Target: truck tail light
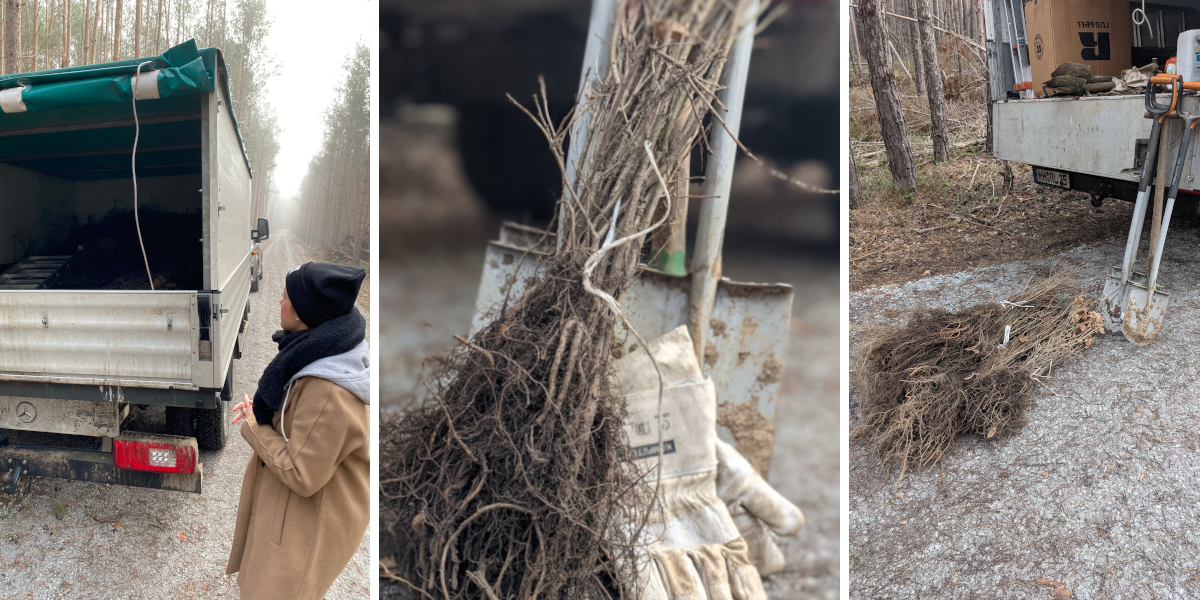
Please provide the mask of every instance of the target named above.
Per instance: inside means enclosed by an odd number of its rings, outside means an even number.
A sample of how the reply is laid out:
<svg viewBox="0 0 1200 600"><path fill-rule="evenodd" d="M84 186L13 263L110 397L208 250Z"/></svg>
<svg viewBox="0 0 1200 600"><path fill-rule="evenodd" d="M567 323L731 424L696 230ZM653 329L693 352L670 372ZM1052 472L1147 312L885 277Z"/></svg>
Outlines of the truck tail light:
<svg viewBox="0 0 1200 600"><path fill-rule="evenodd" d="M158 442L153 442L119 439L113 439L113 454L116 467L133 470L168 473L193 473L196 467L197 457L195 447Z"/></svg>

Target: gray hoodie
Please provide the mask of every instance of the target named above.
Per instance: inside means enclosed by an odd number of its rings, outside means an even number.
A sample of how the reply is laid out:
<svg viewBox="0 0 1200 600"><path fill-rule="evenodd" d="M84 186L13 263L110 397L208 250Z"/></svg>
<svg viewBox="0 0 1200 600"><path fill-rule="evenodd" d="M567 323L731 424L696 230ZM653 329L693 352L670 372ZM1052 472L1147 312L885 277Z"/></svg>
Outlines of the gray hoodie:
<svg viewBox="0 0 1200 600"><path fill-rule="evenodd" d="M290 379L285 387L284 402L280 409L281 414L285 410L291 386L297 379L304 377L315 377L327 380L349 391L369 406L371 376L369 346L365 340L350 351L316 360L303 368ZM281 418L280 428L281 432L285 431ZM288 437L284 434L285 442Z"/></svg>

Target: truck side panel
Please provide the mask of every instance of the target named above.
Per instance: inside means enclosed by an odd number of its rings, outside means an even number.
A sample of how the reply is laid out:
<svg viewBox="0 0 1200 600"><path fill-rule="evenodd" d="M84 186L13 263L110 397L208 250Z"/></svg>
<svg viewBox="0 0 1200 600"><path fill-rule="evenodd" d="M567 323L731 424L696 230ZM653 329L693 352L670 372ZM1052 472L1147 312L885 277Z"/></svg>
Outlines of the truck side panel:
<svg viewBox="0 0 1200 600"><path fill-rule="evenodd" d="M1036 166L1135 182L1140 179L1140 166L1135 164L1136 143L1149 137L1152 121L1145 117L1144 96L1125 96L1081 98L1052 98L999 102L994 104L994 156L998 158ZM1182 134L1182 121L1168 117L1165 123L1169 147L1169 157L1177 153ZM1197 162L1190 157L1179 185L1181 190L1195 190L1198 186ZM1197 111L1198 98L1185 98L1184 110ZM1160 103L1170 102L1167 96L1161 96ZM1194 145L1189 151L1193 158L1197 149Z"/></svg>
<svg viewBox="0 0 1200 600"><path fill-rule="evenodd" d="M217 157L219 169L217 191L217 231L214 239L217 254L215 283L220 291L219 303L220 307L218 339L221 359L213 366L217 369L215 383L224 383L226 375L225 371L233 356L245 309L248 304L250 283L251 215L250 198L251 176L243 155L240 141L231 111L222 102L217 108ZM216 94L223 96L224 82L220 80Z"/></svg>
<svg viewBox="0 0 1200 600"><path fill-rule="evenodd" d="M193 334L198 321L195 292L16 290L0 292L0 331L4 334L0 347L0 377L10 381L32 381L106 386L135 385L142 387L197 387L192 367L196 346Z"/></svg>
<svg viewBox="0 0 1200 600"><path fill-rule="evenodd" d="M207 241L204 260L205 286L220 293L212 296L218 305L212 332L213 343L212 374L206 386L219 387L223 384L235 347L245 308L248 302L250 282L250 174L243 157L234 122L224 99L224 84L218 80L218 90L202 101L202 136L204 149L202 159L204 237Z"/></svg>

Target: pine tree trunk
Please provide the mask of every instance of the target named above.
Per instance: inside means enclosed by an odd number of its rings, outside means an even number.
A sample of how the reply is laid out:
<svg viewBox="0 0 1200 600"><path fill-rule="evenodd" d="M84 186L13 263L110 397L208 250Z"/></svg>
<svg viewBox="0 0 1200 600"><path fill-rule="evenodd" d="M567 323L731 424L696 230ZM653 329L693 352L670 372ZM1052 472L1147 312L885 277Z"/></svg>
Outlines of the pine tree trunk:
<svg viewBox="0 0 1200 600"><path fill-rule="evenodd" d="M135 0L135 12L134 35L133 58L142 58L142 47L141 43L142 39L142 0Z"/></svg>
<svg viewBox="0 0 1200 600"><path fill-rule="evenodd" d="M100 5L101 0L97 0L96 11L94 17L90 34L91 41L88 59L88 64L94 64L96 60L98 46L100 39L98 36L99 28L99 24L101 20Z"/></svg>
<svg viewBox="0 0 1200 600"><path fill-rule="evenodd" d="M33 31L32 66L30 71L37 71L39 68L38 48L39 42L39 35L40 23L39 19L40 7L39 0L33 0L34 4Z"/></svg>
<svg viewBox="0 0 1200 600"><path fill-rule="evenodd" d="M849 147L849 174L850 178L849 193L849 210L857 210L859 207L859 200L861 196L861 187L856 165L852 143Z"/></svg>
<svg viewBox="0 0 1200 600"><path fill-rule="evenodd" d="M83 27L83 33L81 47L82 55L81 64L90 64L89 55L90 57L90 40L88 23L91 16L91 8L92 4L91 0L85 0L85 15L82 23Z"/></svg>
<svg viewBox="0 0 1200 600"><path fill-rule="evenodd" d="M47 41L45 52L46 55L45 68L53 68L54 64L54 57L52 48L54 41L54 34L53 27L55 23L55 14L57 0L50 0L50 12L48 16Z"/></svg>
<svg viewBox="0 0 1200 600"><path fill-rule="evenodd" d="M60 68L65 68L70 66L70 12L71 4L70 0L64 0L64 5L62 15L62 42Z"/></svg>
<svg viewBox="0 0 1200 600"><path fill-rule="evenodd" d="M925 74L922 48L919 31L918 23L914 21L909 21L913 52L915 77L918 95L925 95L927 91L925 80ZM917 13L915 5L922 0L907 0L907 5L909 16L916 18Z"/></svg>
<svg viewBox="0 0 1200 600"><path fill-rule="evenodd" d="M856 17L856 12L852 10L850 14L851 54L851 60L853 64L853 70L857 76L861 76L862 51L859 42L860 35Z"/></svg>
<svg viewBox="0 0 1200 600"><path fill-rule="evenodd" d="M929 14L929 0L918 0L918 20L925 63L925 71L928 75L926 79L932 127L933 154L935 163L949 160L949 146L944 93L941 72L936 59L936 46L933 27Z"/></svg>
<svg viewBox="0 0 1200 600"><path fill-rule="evenodd" d="M155 56L160 54L161 35L163 16L162 12L163 4L163 0L159 0L156 12L156 20L154 52Z"/></svg>
<svg viewBox="0 0 1200 600"><path fill-rule="evenodd" d="M21 38L20 15L20 0L6 0L6 16L4 53L6 73L12 74L21 72Z"/></svg>
<svg viewBox="0 0 1200 600"><path fill-rule="evenodd" d="M890 54L886 45L887 39L882 10L879 0L860 0L858 13L861 26L860 46L864 49L872 88L890 170L894 182L904 190L917 191L917 183L912 153L906 131Z"/></svg>
<svg viewBox="0 0 1200 600"><path fill-rule="evenodd" d="M113 37L113 56L112 60L116 61L120 60L121 21L121 15L123 6L123 0L116 0L116 5L113 24L114 28Z"/></svg>

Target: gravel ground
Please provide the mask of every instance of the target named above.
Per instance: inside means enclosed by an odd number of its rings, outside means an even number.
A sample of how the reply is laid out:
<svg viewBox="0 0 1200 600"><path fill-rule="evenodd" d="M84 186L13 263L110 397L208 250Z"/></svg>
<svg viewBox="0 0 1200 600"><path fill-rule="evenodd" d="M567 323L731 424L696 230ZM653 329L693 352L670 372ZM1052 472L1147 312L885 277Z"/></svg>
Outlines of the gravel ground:
<svg viewBox="0 0 1200 600"><path fill-rule="evenodd" d="M839 359L836 351L839 329L838 273L834 262L761 250L727 248L724 265L726 276L743 281L791 283L796 289L788 357L777 415L775 444L770 481L804 511L807 522L799 537L786 542L789 570L766 582L771 599L838 598L841 549L839 545L840 522ZM381 321L381 416L394 413L421 397L420 376L422 360L445 353L454 342L452 334L466 334L471 321L487 237L457 237L449 244L430 243L418 249L398 249L381 256L380 301L387 318ZM381 590L383 598L400 598L399 587L382 580ZM387 527L387 517L381 513L381 526ZM381 556L395 551L381 547Z"/></svg>
<svg viewBox="0 0 1200 600"><path fill-rule="evenodd" d="M40 478L27 478L13 496L0 497L0 596L18 598L240 598L237 583L224 572L234 528L243 472L252 449L236 432L225 450L201 453L205 476L203 495ZM251 315L242 359L234 363L234 397L239 398L255 389L259 375L277 351L269 337L278 327L278 304L286 271L307 259L288 231L279 231L264 244L266 274L258 293L251 296ZM328 593L327 599L368 597L370 536L368 532L349 566ZM163 408L146 410L138 417L145 430L162 432Z"/></svg>
<svg viewBox="0 0 1200 600"><path fill-rule="evenodd" d="M1063 364L1036 393L1029 424L1013 437L996 443L964 438L941 466L896 480L862 444L850 447L850 594L852 598L1051 598L1057 582L1076 599L1131 598L1187 598L1200 596L1200 553L1193 525L1200 517L1200 467L1198 460L1200 405L1196 400L1197 367L1184 357L1200 332L1200 229L1192 222L1173 223L1158 282L1172 295L1163 333L1152 345L1137 349L1119 333L1101 337L1093 347ZM956 309L1009 296L1026 277L1057 262L1077 266L1094 275L1092 295L1100 294L1103 270L1121 261L1124 237L1085 246L1052 257L988 267L853 293L850 299L851 353L865 325L900 323L906 310L930 305ZM852 416L858 399L852 385L850 397Z"/></svg>

